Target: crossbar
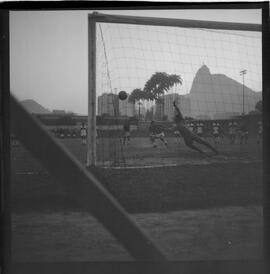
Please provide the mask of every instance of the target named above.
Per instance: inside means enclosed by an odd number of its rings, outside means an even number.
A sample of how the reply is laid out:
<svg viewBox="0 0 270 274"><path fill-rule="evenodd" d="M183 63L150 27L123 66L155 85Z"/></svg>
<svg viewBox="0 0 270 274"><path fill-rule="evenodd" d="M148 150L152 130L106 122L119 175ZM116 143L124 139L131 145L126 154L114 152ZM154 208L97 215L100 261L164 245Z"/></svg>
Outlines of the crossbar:
<svg viewBox="0 0 270 274"><path fill-rule="evenodd" d="M244 31L250 31L261 32L262 30L261 24L238 23L230 22L207 21L201 20L179 19L167 18L145 17L138 16L116 15L103 14L101 13L95 12L89 15L89 19L102 23L108 23L129 24L144 25L176 27L191 28L217 29L227 30Z"/></svg>
<svg viewBox="0 0 270 274"><path fill-rule="evenodd" d="M140 228L130 217L124 209L102 185L95 176L80 163L63 144L53 138L40 124L37 119L27 112L22 105L19 104L15 98L11 95L10 99L11 119L11 131L22 143L49 171L58 181L60 185L70 193L71 197L92 214L117 238L135 259L142 261L159 261L164 262L168 260L155 243Z"/></svg>

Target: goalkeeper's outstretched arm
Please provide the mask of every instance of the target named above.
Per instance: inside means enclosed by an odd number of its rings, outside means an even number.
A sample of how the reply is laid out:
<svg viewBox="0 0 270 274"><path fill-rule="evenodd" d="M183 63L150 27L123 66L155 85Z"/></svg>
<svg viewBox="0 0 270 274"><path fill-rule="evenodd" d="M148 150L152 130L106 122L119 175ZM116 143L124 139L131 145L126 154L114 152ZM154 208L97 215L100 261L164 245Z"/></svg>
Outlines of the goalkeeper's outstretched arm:
<svg viewBox="0 0 270 274"><path fill-rule="evenodd" d="M178 119L179 121L183 120L183 116L175 101L174 100L173 105L177 113Z"/></svg>

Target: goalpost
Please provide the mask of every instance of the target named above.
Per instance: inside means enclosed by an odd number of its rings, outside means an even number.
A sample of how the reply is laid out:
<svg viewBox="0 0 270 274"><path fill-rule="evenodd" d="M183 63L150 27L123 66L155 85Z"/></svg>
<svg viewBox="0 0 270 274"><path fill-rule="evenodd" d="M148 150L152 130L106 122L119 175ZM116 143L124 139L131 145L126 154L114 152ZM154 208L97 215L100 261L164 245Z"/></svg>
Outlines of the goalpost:
<svg viewBox="0 0 270 274"><path fill-rule="evenodd" d="M181 108L185 116L200 120L206 120L225 119L241 113L241 109L248 111L253 110L257 101L261 98L261 52L260 48L261 38L261 25L252 24L174 19L100 14L95 12L88 16L88 65L88 126L87 149L87 166L118 164L125 158L125 148L123 148L121 133L124 121L129 120L136 116L136 124L130 126L135 128L147 126L147 120L156 119L172 123L173 117L172 101L179 99ZM179 84L173 84L160 95L158 99L139 99L133 102L129 101L122 102L117 99L118 91L125 90L130 96L135 89L145 90L146 82L156 73L164 73L168 75L179 75L183 81ZM140 143L143 138L148 138L144 135L137 138L140 150L144 150L146 143ZM247 70L246 78L238 73ZM101 121L97 127L97 115Z"/></svg>

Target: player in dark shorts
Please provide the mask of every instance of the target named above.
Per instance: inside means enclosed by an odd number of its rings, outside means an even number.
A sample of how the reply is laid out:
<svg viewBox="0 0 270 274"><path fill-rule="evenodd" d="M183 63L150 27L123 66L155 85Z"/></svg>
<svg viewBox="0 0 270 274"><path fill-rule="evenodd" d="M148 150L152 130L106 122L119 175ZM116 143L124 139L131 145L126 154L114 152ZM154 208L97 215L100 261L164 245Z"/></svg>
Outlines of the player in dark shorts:
<svg viewBox="0 0 270 274"><path fill-rule="evenodd" d="M204 124L202 122L198 122L196 125L196 132L198 136L202 138L203 136L203 128Z"/></svg>
<svg viewBox="0 0 270 274"><path fill-rule="evenodd" d="M175 120L176 126L183 138L186 145L192 149L204 154L204 153L200 148L196 147L193 143L196 142L204 145L210 149L216 154L218 154L218 151L207 142L205 141L197 135L190 131L184 124L184 119L180 111L174 100L173 105L176 111Z"/></svg>
<svg viewBox="0 0 270 274"><path fill-rule="evenodd" d="M59 136L60 138L64 138L65 137L65 133L63 128L60 128L59 131L60 132Z"/></svg>
<svg viewBox="0 0 270 274"><path fill-rule="evenodd" d="M262 139L262 122L260 121L258 122L257 133L257 143L260 144Z"/></svg>
<svg viewBox="0 0 270 274"><path fill-rule="evenodd" d="M189 122L188 127L189 130L193 133L195 133L195 128L193 122Z"/></svg>
<svg viewBox="0 0 270 274"><path fill-rule="evenodd" d="M14 146L18 146L18 141L14 135L12 134L10 135L11 145Z"/></svg>
<svg viewBox="0 0 270 274"><path fill-rule="evenodd" d="M240 144L247 144L248 140L248 133L249 135L247 125L244 123L243 123L240 128Z"/></svg>
<svg viewBox="0 0 270 274"><path fill-rule="evenodd" d="M87 144L86 143L87 134L87 130L85 125L86 124L82 123L80 131L81 140L83 145Z"/></svg>
<svg viewBox="0 0 270 274"><path fill-rule="evenodd" d="M124 134L123 139L123 145L131 143L130 142L130 124L128 119L124 124L123 127Z"/></svg>
<svg viewBox="0 0 270 274"><path fill-rule="evenodd" d="M153 146L153 147L157 147L156 140L157 139L161 140L167 148L168 144L167 141L165 139L164 129L161 125L157 125L154 121L151 121L149 128L150 138L151 142Z"/></svg>
<svg viewBox="0 0 270 274"><path fill-rule="evenodd" d="M220 134L220 124L218 122L214 122L212 125L213 136L215 144L217 144L219 142Z"/></svg>
<svg viewBox="0 0 270 274"><path fill-rule="evenodd" d="M233 121L231 121L230 123L229 121L228 130L229 134L230 144L234 144L235 142L237 131L237 123Z"/></svg>

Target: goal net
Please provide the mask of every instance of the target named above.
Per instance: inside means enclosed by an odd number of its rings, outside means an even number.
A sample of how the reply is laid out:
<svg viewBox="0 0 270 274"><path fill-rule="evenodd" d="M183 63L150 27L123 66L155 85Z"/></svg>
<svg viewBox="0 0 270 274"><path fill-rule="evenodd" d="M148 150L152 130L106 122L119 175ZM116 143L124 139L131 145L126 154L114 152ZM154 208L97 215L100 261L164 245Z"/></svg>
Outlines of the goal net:
<svg viewBox="0 0 270 274"><path fill-rule="evenodd" d="M98 15L94 16L94 37L88 37L95 40L88 50L94 54L95 68L88 67L95 80L94 95L89 95L95 102L95 118L89 119L90 123L95 123L96 136L92 136L96 143L92 148L96 154L95 164L103 166L112 166L161 165L167 163L176 163L181 157L177 151L181 141L173 129L174 115L173 101L176 101L184 116L195 128L198 121L204 123L206 135L211 135L211 122L218 121L224 125L228 121L255 111L257 102L262 99L262 67L261 32L248 26L237 24L230 27L223 28L221 23L210 27L200 24L182 27L180 20L176 20L173 26L158 24L155 18L153 22L143 24L140 19L123 21L117 21L117 16L106 16L107 20L100 20ZM158 137L151 139L149 128L152 120L157 127L157 134L163 131L163 138ZM118 95L119 91L125 91L128 95L127 100L119 100Z"/></svg>

